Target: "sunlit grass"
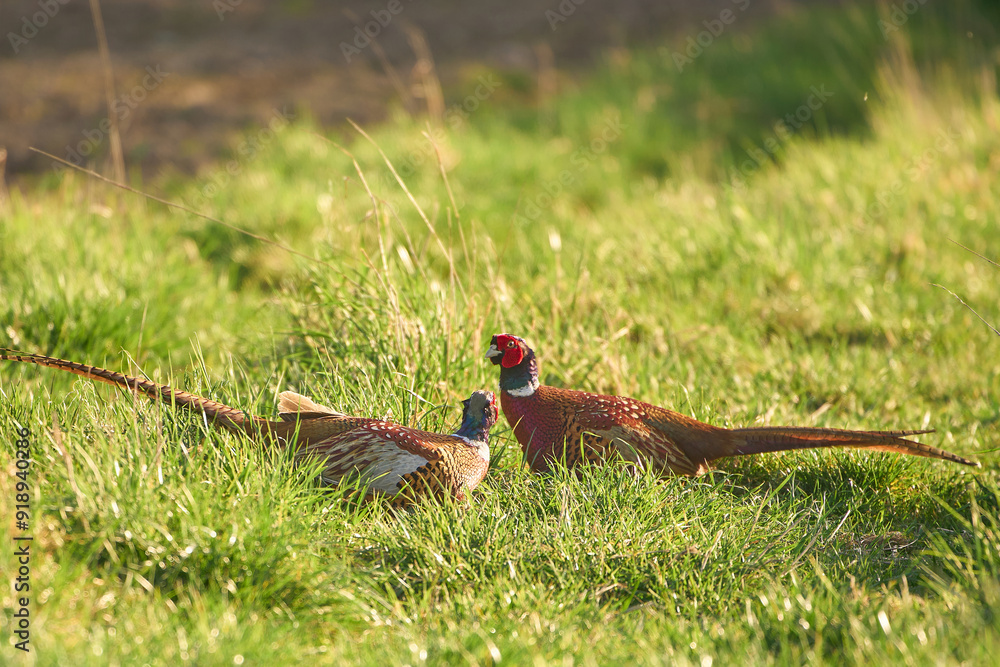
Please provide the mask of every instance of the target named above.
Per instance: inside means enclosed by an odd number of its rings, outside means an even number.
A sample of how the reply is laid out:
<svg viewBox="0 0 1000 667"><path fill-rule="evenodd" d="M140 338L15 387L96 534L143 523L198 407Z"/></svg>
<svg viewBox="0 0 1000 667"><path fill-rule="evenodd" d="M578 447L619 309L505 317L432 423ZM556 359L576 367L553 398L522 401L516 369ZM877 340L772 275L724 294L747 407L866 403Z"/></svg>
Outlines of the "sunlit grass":
<svg viewBox="0 0 1000 667"><path fill-rule="evenodd" d="M676 44L622 53L540 113L501 85L464 123L434 131L403 119L370 133L403 177L411 202L372 143L360 138L339 149L302 122L283 129L217 196L203 197L210 175L166 186L171 197L320 260L313 263L209 222L98 187L74 174L14 197L0 227L0 344L142 374L259 414L272 415L275 394L289 387L341 410L445 431L455 426L460 398L497 380L482 356L491 333L504 330L525 336L539 353L545 383L632 395L720 425L789 424L868 428L937 428L927 442L982 460L982 470L866 452L793 453L726 462L706 478L660 480L619 467L531 477L504 422L494 430L492 469L470 504L432 504L404 513L343 502L283 452L205 428L201 421L45 368L0 366L0 425L9 472L17 425L28 426L33 450L32 648L42 664L172 663L565 664L708 664L779 662L987 662L997 651L998 486L994 475L1000 407L1000 358L995 335L936 283L961 294L989 322L1000 322L995 270L950 241L996 256L1000 109L989 59L997 44L986 28L962 44L937 37L967 28L975 10L938 11L926 6L886 42L871 9L839 8L796 13L722 38L682 73L668 56ZM830 81L836 94L773 158L741 172L747 149L762 146L776 121L802 104L802 88ZM15 477L0 476L0 513L12 517ZM12 572L15 557L4 549L0 565Z"/></svg>

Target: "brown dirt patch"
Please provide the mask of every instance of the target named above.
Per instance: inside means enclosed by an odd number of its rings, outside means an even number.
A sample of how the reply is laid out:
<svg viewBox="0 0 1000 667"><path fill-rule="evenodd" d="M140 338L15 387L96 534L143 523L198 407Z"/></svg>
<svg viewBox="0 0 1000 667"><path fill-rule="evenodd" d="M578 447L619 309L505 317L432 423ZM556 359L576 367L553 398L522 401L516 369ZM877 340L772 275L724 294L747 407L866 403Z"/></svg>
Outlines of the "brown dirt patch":
<svg viewBox="0 0 1000 667"><path fill-rule="evenodd" d="M203 0L104 0L101 4L112 56L122 139L128 168L150 179L165 169L192 173L230 148L236 132L267 121L276 109L306 110L324 127L339 127L349 117L364 125L381 119L400 97L371 46L347 62L341 44L354 42L356 27L372 21L372 11L384 13L393 1L324 3L307 0ZM604 51L694 29L732 5L732 0L700 2L629 0L615 3L588 0L579 5L562 0L563 9L576 8L554 31L545 11L559 11L560 1L517 0L505 3L399 0L400 12L380 31L377 40L400 75L407 93L419 92L420 77L413 71L416 60L404 27L411 24L424 32L446 95L465 95L460 86L474 67L523 70L537 80L539 44L550 47L557 70L577 71L592 64ZM0 91L0 145L8 149L7 178L14 179L51 168L50 160L27 150L32 145L62 157L99 144L85 159L106 173L107 142L100 124L108 118L101 65L88 1L79 0L14 0L0 3ZM761 2L746 13L772 12L777 3ZM41 16L45 6L59 9L51 16ZM155 78L147 73L159 72L162 80L146 90Z"/></svg>

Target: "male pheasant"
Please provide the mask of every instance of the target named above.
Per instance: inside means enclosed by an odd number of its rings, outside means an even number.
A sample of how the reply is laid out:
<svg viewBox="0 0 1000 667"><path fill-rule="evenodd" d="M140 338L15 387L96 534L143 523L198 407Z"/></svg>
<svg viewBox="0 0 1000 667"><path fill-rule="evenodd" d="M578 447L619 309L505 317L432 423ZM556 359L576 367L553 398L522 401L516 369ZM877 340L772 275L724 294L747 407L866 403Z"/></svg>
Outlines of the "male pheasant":
<svg viewBox="0 0 1000 667"><path fill-rule="evenodd" d="M532 471L545 472L558 460L571 468L583 461L602 462L613 454L656 470L661 476L669 473L693 476L706 472L710 462L720 458L786 450L831 447L854 447L942 459L972 466L979 464L951 453L904 438L932 431L856 431L821 428L789 427L762 427L731 429L713 426L675 412L626 397L601 395L540 385L536 356L521 338L508 334L496 334L485 357L501 367L499 384L501 405Z"/></svg>
<svg viewBox="0 0 1000 667"><path fill-rule="evenodd" d="M295 449L297 458L314 457L323 459L325 464L321 477L325 483L335 485L346 479L359 480L366 490L366 501L381 496L387 497L393 506L403 506L428 496L452 496L460 501L485 477L489 464L488 433L499 417L494 394L488 391L476 391L464 402L462 425L452 436L408 428L390 421L348 416L317 404L305 397L289 391L279 394L279 422L246 415L243 411L179 390L105 369L40 355L0 350L0 360L30 363L66 371L143 394L149 398L204 414L213 423L231 432L243 433L258 441L272 441Z"/></svg>

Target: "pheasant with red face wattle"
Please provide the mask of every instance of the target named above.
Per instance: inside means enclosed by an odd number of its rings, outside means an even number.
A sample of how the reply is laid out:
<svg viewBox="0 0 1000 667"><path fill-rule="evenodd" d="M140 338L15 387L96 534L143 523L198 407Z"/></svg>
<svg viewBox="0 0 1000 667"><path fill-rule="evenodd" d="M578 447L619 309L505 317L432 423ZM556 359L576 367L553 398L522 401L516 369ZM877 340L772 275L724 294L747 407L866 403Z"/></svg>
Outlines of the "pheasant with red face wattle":
<svg viewBox="0 0 1000 667"><path fill-rule="evenodd" d="M202 414L212 423L232 432L245 434L256 440L292 448L297 458L320 459L323 463L322 480L333 486L348 480L365 490L365 500L386 497L393 506L407 505L429 496L465 499L468 492L482 481L489 467L489 431L499 417L493 392L477 390L464 402L462 425L453 435L445 435L406 427L390 421L349 416L315 403L308 398L289 391L279 394L279 422L249 415L235 408L173 388L101 368L45 356L0 349L0 360L29 363L65 371L145 395L152 399Z"/></svg>
<svg viewBox="0 0 1000 667"><path fill-rule="evenodd" d="M728 429L707 424L673 411L625 397L601 395L540 385L538 367L534 352L521 338L508 334L496 334L485 357L500 368L500 400L503 411L533 472L545 472L558 460L570 468L585 460L599 464L614 455L656 470L661 474L697 475L707 471L709 463L720 458L796 449L852 447L941 459L972 466L980 465L957 455L905 438L933 431L921 430L893 431L866 431L797 427L760 427Z"/></svg>

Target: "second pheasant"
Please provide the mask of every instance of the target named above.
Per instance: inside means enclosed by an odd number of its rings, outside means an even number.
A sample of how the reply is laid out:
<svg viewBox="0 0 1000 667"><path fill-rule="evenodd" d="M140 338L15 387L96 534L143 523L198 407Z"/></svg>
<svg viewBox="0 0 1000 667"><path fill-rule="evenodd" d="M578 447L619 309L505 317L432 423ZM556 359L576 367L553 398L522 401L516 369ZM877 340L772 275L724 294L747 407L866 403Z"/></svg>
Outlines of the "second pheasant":
<svg viewBox="0 0 1000 667"><path fill-rule="evenodd" d="M602 395L541 385L535 354L522 338L508 334L496 334L485 357L500 368L500 404L532 471L547 471L557 460L572 468L585 460L598 463L614 455L652 468L662 474L696 475L708 471L710 462L721 458L797 449L850 447L935 458L971 466L980 466L976 462L907 438L930 432L925 430L863 431L798 427L761 427L728 429L707 424L673 411L625 397Z"/></svg>

